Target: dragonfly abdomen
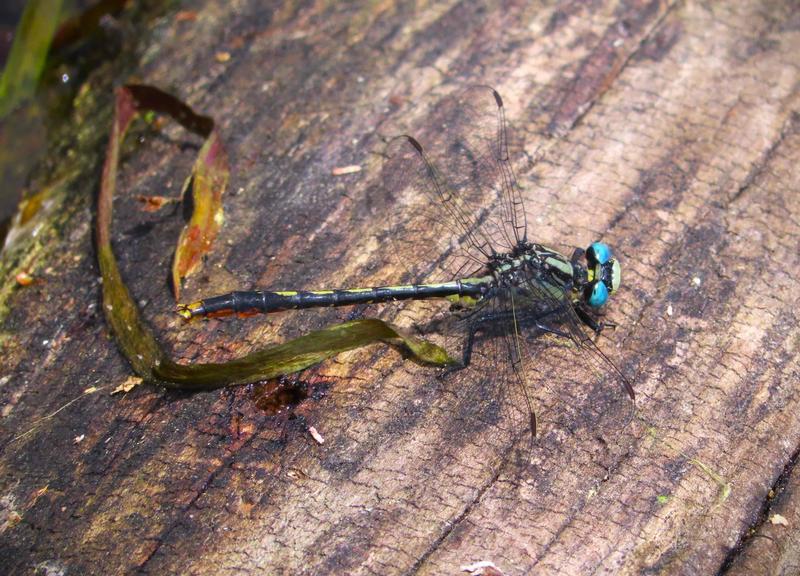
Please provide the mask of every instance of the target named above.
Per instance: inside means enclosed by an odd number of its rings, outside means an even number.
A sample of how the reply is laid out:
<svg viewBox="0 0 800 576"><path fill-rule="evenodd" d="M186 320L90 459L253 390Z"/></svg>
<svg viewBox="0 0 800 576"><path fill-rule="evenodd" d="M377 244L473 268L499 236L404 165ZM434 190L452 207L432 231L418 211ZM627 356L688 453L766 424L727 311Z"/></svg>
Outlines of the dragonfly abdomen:
<svg viewBox="0 0 800 576"><path fill-rule="evenodd" d="M363 288L310 291L237 291L179 306L178 311L184 318L189 319L200 316L211 317L234 315L246 316L256 314L301 309L387 302L402 300L416 300L453 297L480 297L486 289L487 284L480 281L489 279L460 280L436 284L417 284Z"/></svg>

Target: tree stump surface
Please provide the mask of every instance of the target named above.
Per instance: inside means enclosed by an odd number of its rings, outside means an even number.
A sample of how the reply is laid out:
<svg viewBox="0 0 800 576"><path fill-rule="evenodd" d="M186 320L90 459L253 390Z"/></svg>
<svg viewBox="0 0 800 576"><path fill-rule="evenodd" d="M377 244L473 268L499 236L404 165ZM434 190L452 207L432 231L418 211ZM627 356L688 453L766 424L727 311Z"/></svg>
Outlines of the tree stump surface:
<svg viewBox="0 0 800 576"><path fill-rule="evenodd" d="M137 80L171 90L217 121L232 161L225 225L201 275L187 282L185 299L246 288L327 288L388 282L400 268L381 258L388 240L372 193L379 184L381 138L403 131L425 138L427 103L467 82L487 83L503 94L515 141L530 160L514 165L524 193L532 238L545 244L583 246L600 237L614 248L623 266L623 287L607 308L617 325L597 342L635 382L636 410L621 390L600 379L580 378L544 352L533 358L541 385L533 388L541 432L529 451L525 434L503 435L490 394L501 382L470 380L469 370L444 380L381 344L342 354L298 375L312 393L288 414L267 414L258 406L259 385L189 395L145 384L119 396L108 393L133 373L110 337L101 313L91 225L111 102L87 89L74 107L75 148L88 170L69 170L75 158L53 159L60 220L48 219L4 253L1 492L0 562L5 573L356 574L466 574L461 567L486 560L505 574L795 574L800 572L797 460L800 432L798 297L796 271L800 265L800 10L795 2L595 1L398 4L202 2L162 18L148 34L134 73ZM143 212L134 196L178 191L192 163L198 142L169 124L128 143L115 206L114 243L124 278L165 347L184 362L222 361L344 318L375 315L412 326L426 310L413 304L181 324L166 284L180 216ZM30 269L41 283L10 289L15 273ZM360 173L334 177L334 167L362 165ZM312 425L326 440L319 445L307 430Z"/></svg>

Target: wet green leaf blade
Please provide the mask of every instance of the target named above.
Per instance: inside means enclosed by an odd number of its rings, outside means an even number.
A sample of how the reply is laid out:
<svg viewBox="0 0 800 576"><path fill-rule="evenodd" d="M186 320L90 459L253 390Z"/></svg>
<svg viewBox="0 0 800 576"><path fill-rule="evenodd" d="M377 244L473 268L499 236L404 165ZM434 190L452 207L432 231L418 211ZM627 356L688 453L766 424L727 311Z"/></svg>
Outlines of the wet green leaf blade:
<svg viewBox="0 0 800 576"><path fill-rule="evenodd" d="M19 104L34 93L40 76L45 65L49 49L57 28L61 12L62 0L29 0L15 33L14 41L0 81L0 118L4 117Z"/></svg>
<svg viewBox="0 0 800 576"><path fill-rule="evenodd" d="M285 343L258 350L242 358L228 362L193 365L183 365L168 361L154 368L154 376L169 385L187 389L208 389L266 379L304 369L342 352L379 342L384 342L403 347L419 362L440 366L457 364L442 348L431 343L402 334L400 330L387 323L377 319L364 319L335 325L297 338Z"/></svg>
<svg viewBox="0 0 800 576"><path fill-rule="evenodd" d="M341 352L378 342L390 343L404 348L419 362L436 365L456 365L443 349L429 342L403 334L399 329L378 319L366 319L335 325L281 344L261 349L232 362L185 365L177 363L166 355L143 319L121 276L111 243L111 230L113 199L116 187L120 145L133 119L142 111L153 110L169 114L184 126L208 136L195 166L194 176L202 181L200 189L212 194L219 192L227 180L227 162L221 142L214 133L212 119L196 114L187 106L172 96L150 86L126 86L117 91L114 119L103 172L97 211L96 232L98 260L103 282L103 311L120 348L139 377L168 386L193 390L208 389L256 381L301 370ZM215 217L211 210L207 216Z"/></svg>

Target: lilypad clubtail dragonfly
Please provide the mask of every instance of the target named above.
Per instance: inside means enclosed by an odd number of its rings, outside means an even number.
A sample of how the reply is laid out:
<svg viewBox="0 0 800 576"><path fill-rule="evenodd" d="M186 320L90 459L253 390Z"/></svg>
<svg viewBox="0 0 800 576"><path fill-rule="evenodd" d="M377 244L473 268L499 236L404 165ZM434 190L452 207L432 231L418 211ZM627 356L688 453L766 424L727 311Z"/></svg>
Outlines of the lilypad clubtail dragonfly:
<svg viewBox="0 0 800 576"><path fill-rule="evenodd" d="M522 194L510 162L504 103L498 92L487 86L474 86L445 99L437 109L440 115L434 140L440 140L434 159L416 138L404 134L389 141L384 152L383 189L385 203L397 205L409 193L418 200L401 211L401 222L391 230L406 241L391 239L391 250L405 263L412 278L424 280L397 285L329 290L237 291L178 306L178 311L185 319L278 312L288 310L414 300L447 299L452 303L451 311L455 318L450 329L460 334L462 367L472 364L474 346L493 339L492 353L480 355L494 373L508 376L507 388L517 391L512 396L523 401L532 435L536 434L536 422L524 360L527 344L545 333L568 342L582 362L620 382L632 400L635 394L629 380L596 344L594 337L605 328L599 312L620 286L620 266L605 243L597 241L567 257L557 251L530 240Z"/></svg>

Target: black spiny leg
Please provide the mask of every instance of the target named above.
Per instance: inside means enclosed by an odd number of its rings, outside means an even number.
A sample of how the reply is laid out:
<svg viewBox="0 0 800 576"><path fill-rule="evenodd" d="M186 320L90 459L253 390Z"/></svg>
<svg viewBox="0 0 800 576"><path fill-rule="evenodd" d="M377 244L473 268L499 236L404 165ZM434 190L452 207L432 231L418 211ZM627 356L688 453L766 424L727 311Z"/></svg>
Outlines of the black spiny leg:
<svg viewBox="0 0 800 576"><path fill-rule="evenodd" d="M450 371L455 371L460 370L469 366L471 361L472 350L474 345L475 336L483 324L494 321L501 321L505 319L508 314L489 312L478 317L474 322L470 323L462 354L462 365L454 368Z"/></svg>
<svg viewBox="0 0 800 576"><path fill-rule="evenodd" d="M603 328L609 328L613 329L617 328L618 324L617 323L610 320L604 320L602 323Z"/></svg>
<svg viewBox="0 0 800 576"><path fill-rule="evenodd" d="M462 369L468 367L471 361L472 348L473 348L475 336L477 329L475 326L470 326L467 336L465 341L464 348L462 355L462 365L457 369Z"/></svg>
<svg viewBox="0 0 800 576"><path fill-rule="evenodd" d="M537 322L535 326L539 330L544 333L548 333L564 338L570 339L572 337L568 333L558 329L551 327L539 322Z"/></svg>
<svg viewBox="0 0 800 576"><path fill-rule="evenodd" d="M570 262L574 265L580 265L581 263L580 261L584 258L585 254L585 250L580 248L576 248L573 252Z"/></svg>
<svg viewBox="0 0 800 576"><path fill-rule="evenodd" d="M440 371L436 378L440 386L440 390L446 390L441 387L445 378L452 374L460 371L468 367L470 363L475 334L477 331L476 327L470 326L465 340L464 349L462 355L462 362L459 364L449 366Z"/></svg>
<svg viewBox="0 0 800 576"><path fill-rule="evenodd" d="M574 309L580 320L598 335L600 334L606 325L606 323L597 321L582 305L575 305Z"/></svg>

